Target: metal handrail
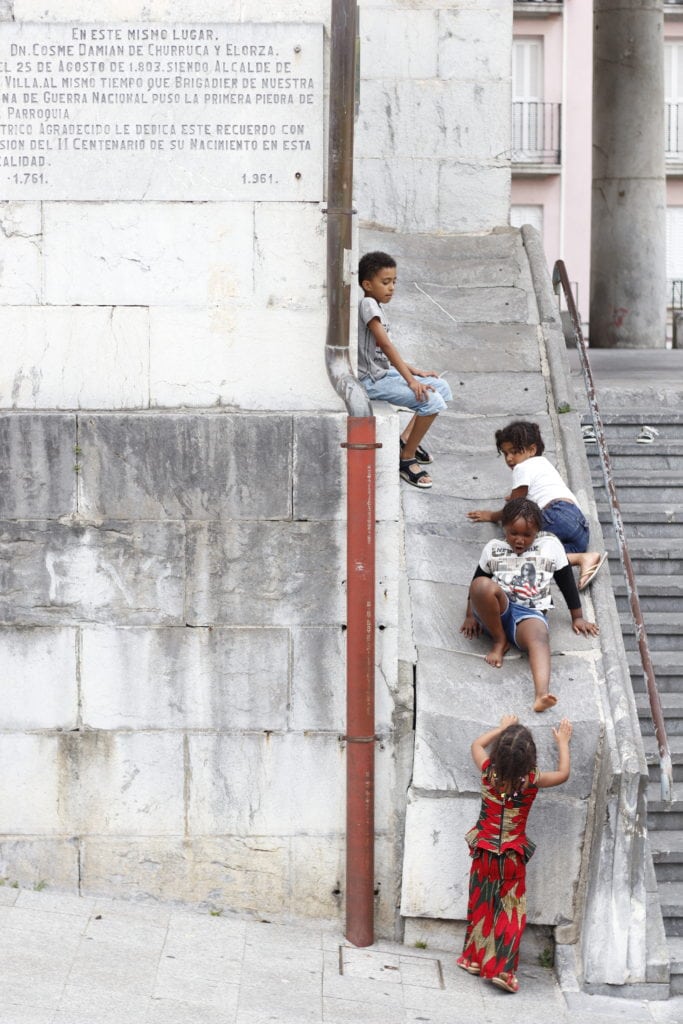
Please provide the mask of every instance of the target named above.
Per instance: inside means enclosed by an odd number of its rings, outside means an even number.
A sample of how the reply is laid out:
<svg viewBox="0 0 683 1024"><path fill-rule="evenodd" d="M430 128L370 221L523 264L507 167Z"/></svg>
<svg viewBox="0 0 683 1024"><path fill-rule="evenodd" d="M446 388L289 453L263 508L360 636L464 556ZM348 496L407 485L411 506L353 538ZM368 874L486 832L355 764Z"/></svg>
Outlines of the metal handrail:
<svg viewBox="0 0 683 1024"><path fill-rule="evenodd" d="M561 284L572 324L575 341L584 378L592 420L596 436L603 477L609 500L612 520L618 545L620 558L624 572L631 613L633 619L649 701L652 720L659 751L661 793L663 801L671 804L673 781L672 762L661 703L653 666L631 559L625 537L623 522L613 477L587 349L564 261L557 260L553 269L553 288L557 295Z"/></svg>

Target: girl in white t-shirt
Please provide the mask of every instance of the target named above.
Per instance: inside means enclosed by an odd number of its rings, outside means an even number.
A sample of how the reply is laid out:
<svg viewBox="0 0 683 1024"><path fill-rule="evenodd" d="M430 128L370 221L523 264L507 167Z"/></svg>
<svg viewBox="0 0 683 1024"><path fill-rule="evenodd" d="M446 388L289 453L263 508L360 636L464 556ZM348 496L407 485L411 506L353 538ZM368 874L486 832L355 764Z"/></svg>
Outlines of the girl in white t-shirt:
<svg viewBox="0 0 683 1024"><path fill-rule="evenodd" d="M543 519L542 530L556 535L564 546L570 564L579 567L579 590L586 589L606 561L607 554L588 550L589 530L588 524L573 492L568 488L555 468L543 455L545 447L538 424L525 421L515 421L495 433L496 447L513 473L510 499L526 497L541 507ZM502 516L502 510L475 510L467 513L469 520L485 522L499 522Z"/></svg>

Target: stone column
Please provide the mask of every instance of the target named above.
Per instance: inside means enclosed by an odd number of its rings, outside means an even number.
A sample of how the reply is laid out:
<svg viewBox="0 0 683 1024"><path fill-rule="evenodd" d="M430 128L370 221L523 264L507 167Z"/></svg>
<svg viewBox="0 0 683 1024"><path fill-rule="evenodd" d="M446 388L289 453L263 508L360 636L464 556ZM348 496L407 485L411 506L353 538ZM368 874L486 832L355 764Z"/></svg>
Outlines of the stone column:
<svg viewBox="0 0 683 1024"><path fill-rule="evenodd" d="M663 0L594 0L593 166L591 263L590 342L593 347L660 348L665 346L666 315L665 218L666 199L664 123L663 44Z"/></svg>

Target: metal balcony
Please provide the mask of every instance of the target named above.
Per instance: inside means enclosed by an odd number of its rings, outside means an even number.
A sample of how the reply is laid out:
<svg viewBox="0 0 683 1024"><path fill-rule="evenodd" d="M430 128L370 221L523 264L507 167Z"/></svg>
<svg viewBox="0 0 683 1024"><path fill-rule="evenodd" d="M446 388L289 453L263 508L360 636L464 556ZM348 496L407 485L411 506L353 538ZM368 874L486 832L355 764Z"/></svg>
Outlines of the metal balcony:
<svg viewBox="0 0 683 1024"><path fill-rule="evenodd" d="M561 104L536 101L515 101L512 105L512 149L511 158L516 170L536 168L558 168L560 164L561 114Z"/></svg>

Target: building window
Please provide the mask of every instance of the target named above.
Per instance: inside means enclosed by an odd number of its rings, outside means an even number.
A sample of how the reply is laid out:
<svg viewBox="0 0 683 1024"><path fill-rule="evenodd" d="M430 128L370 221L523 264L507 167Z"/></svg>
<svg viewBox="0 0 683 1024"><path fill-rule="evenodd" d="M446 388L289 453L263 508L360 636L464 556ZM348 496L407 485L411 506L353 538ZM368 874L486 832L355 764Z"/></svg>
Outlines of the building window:
<svg viewBox="0 0 683 1024"><path fill-rule="evenodd" d="M664 49L665 71L666 136L666 155L669 160L681 160L683 156L683 42L665 42Z"/></svg>
<svg viewBox="0 0 683 1024"><path fill-rule="evenodd" d="M513 40L512 105L512 161L518 164L558 164L560 155L560 104L544 102L544 65L543 37L518 37Z"/></svg>
<svg viewBox="0 0 683 1024"><path fill-rule="evenodd" d="M512 227L519 228L526 224L532 225L542 236L543 232L543 205L532 205L512 204L510 210L510 223Z"/></svg>
<svg viewBox="0 0 683 1024"><path fill-rule="evenodd" d="M666 213L666 269L669 292L668 303L670 307L677 309L683 308L683 206L679 207L668 207Z"/></svg>

